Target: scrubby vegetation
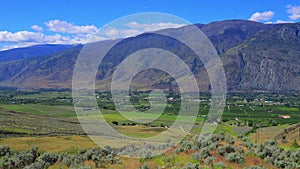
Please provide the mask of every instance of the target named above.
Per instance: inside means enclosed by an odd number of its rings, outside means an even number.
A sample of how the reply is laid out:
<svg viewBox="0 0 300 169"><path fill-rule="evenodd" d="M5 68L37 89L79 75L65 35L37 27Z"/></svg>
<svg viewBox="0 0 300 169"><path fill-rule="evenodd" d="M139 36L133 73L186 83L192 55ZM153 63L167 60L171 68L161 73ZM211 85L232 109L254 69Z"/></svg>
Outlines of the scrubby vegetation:
<svg viewBox="0 0 300 169"><path fill-rule="evenodd" d="M48 168L51 166L64 166L70 168L107 168L105 167L113 168L114 165L122 164L121 155L128 155L133 157L140 156L140 169L153 168L153 165L148 165L153 161L160 159L164 163L155 166L160 168L168 166L182 168L189 168L193 169L209 167L210 168L226 168L232 166L238 166L247 169L262 169L272 165L275 168L286 168L295 169L300 168L300 149L288 150L281 148L275 140L271 140L264 143L255 144L246 138L235 139L230 136L223 133L215 134L203 136L199 136L187 138L178 145L177 146L172 143L167 143L163 145L151 146L153 145L146 144L140 147L136 147L135 145L128 145L118 149L109 147L88 149L81 148L75 153L71 153L65 152L59 153L41 152L37 147L33 147L29 150L18 152L13 151L9 146L0 146L0 168L4 169L27 168L25 169L38 168ZM263 160L263 165L250 166L245 161L250 158ZM154 156L153 152L158 149L165 148L167 147L171 150L162 155ZM184 163L178 163L176 159L179 157L184 156L184 154L189 155L186 157L192 159L192 161ZM86 165L87 161L92 162L92 164Z"/></svg>
<svg viewBox="0 0 300 169"><path fill-rule="evenodd" d="M89 150L81 149L77 154L62 153L58 154L52 153L47 152L42 154L39 152L37 147L33 147L31 150L19 152L15 152L7 146L1 146L0 149L1 156L0 157L0 168L7 169L19 169L23 168L30 169L38 169L47 168L52 165L57 164L61 164L66 167L73 168L84 168L84 166L87 168L91 168L84 165L84 161L94 161L94 167L98 168L99 167L103 167L107 164L117 164L121 163L121 160L115 157L114 149L107 148L107 149L94 148Z"/></svg>

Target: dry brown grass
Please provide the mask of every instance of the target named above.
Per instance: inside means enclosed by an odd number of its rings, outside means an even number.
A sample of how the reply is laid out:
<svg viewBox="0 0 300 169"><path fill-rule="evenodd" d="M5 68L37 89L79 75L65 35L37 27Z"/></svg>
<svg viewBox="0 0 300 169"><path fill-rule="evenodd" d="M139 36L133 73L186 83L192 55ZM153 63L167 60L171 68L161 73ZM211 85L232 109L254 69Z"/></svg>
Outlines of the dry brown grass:
<svg viewBox="0 0 300 169"><path fill-rule="evenodd" d="M38 146L41 151L46 152L53 152L57 153L62 152L75 152L80 148L92 148L98 146L93 142L86 136L58 136L54 137L25 137L1 138L0 141L0 145L8 145L15 151L29 150L32 146Z"/></svg>
<svg viewBox="0 0 300 169"><path fill-rule="evenodd" d="M294 125L282 125L280 126L271 127L263 128L259 129L259 135L258 139L255 138L257 137L256 133L250 134L250 137L249 135L250 140L254 142L257 140L257 142L260 143L266 142L268 140L274 140L277 135L285 129L290 127ZM295 129L297 130L292 131L286 135L286 139L287 141L286 143L282 143L281 140L277 140L280 145L289 147L289 145L290 147L295 139L296 139L298 143L299 144L300 144L299 135L299 129Z"/></svg>
<svg viewBox="0 0 300 169"><path fill-rule="evenodd" d="M138 138L143 138L152 137L157 135L166 130L165 128L159 127L149 127L137 125L138 126L121 126L117 128L117 130L125 135Z"/></svg>
<svg viewBox="0 0 300 169"><path fill-rule="evenodd" d="M288 127L288 125L283 125L279 126L275 126L273 127L261 128L256 131L259 132L259 136L257 140L258 143L262 143L268 140L274 140L274 139L278 133L279 133L284 130L284 129ZM256 135L257 137L256 133L252 133L254 134L250 134L249 139L250 137L251 141L255 142L256 140Z"/></svg>

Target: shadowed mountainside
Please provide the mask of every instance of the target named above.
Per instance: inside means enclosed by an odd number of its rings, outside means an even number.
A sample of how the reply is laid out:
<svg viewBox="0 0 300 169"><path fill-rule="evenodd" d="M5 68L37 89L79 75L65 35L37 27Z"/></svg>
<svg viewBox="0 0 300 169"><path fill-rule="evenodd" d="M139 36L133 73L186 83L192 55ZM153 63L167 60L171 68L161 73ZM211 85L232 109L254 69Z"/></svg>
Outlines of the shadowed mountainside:
<svg viewBox="0 0 300 169"><path fill-rule="evenodd" d="M300 23L278 24L264 24L250 21L236 20L231 20L227 21L215 22L206 25L200 24L196 24L207 36L214 46L220 56L223 63L227 81L227 86L230 91L258 90L275 91L300 91L300 63L299 59L300 55L300 38L299 34L300 28ZM80 45L58 51L37 54L33 54L27 57L21 56L15 56L9 59L9 55L5 58L7 62L0 62L0 85L24 88L71 88L72 73L76 59L82 46ZM122 40L114 49L108 53L101 64L100 68L97 75L97 84L99 88L110 88L107 84L110 80L113 72L118 64L135 50L154 46L163 49L170 51L179 56L189 67L196 76L198 81L199 86L202 91L210 91L210 85L207 74L202 62L183 44L164 37L160 37L154 33L147 33ZM139 73L132 82L132 86L140 88L148 88L149 84L162 87L176 86L173 79L167 74L155 69L152 69ZM179 34L186 28L182 28L162 30L163 31L172 31ZM11 49L10 51L0 51L0 60L3 52L15 53ZM99 43L106 43L105 40Z"/></svg>

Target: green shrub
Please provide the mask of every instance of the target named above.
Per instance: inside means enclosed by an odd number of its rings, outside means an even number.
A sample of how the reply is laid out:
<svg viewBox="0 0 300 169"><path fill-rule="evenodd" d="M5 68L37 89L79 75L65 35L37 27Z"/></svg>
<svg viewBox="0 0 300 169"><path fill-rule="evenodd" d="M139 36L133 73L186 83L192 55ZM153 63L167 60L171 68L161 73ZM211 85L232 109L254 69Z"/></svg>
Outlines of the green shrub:
<svg viewBox="0 0 300 169"><path fill-rule="evenodd" d="M227 155L225 156L227 161L235 163L241 163L245 162L244 156L238 153L227 153L229 154L225 154Z"/></svg>
<svg viewBox="0 0 300 169"><path fill-rule="evenodd" d="M12 149L8 146L6 145L2 146L0 146L0 157L2 157L6 155L12 155L13 153Z"/></svg>
<svg viewBox="0 0 300 169"><path fill-rule="evenodd" d="M1 163L1 168L6 169L12 169L16 168L17 160L16 158L12 158L7 156L4 156L1 160L0 165Z"/></svg>
<svg viewBox="0 0 300 169"><path fill-rule="evenodd" d="M225 139L225 132L223 131L221 131L218 136L220 141L224 141Z"/></svg>
<svg viewBox="0 0 300 169"><path fill-rule="evenodd" d="M265 142L265 145L268 146L277 146L278 144L276 140L269 140Z"/></svg>
<svg viewBox="0 0 300 169"><path fill-rule="evenodd" d="M200 169L200 166L197 164L188 163L184 165L183 168L184 169Z"/></svg>
<svg viewBox="0 0 300 169"><path fill-rule="evenodd" d="M79 148L78 152L79 154L83 154L87 152L88 151L84 148Z"/></svg>
<svg viewBox="0 0 300 169"><path fill-rule="evenodd" d="M295 138L292 144L292 147L296 148L300 148L300 145L298 144L296 139Z"/></svg>
<svg viewBox="0 0 300 169"><path fill-rule="evenodd" d="M235 148L231 145L225 145L224 148L226 153L231 153L235 152Z"/></svg>
<svg viewBox="0 0 300 169"><path fill-rule="evenodd" d="M233 145L235 142L233 138L229 135L226 135L225 139L226 143L231 144L229 145Z"/></svg>
<svg viewBox="0 0 300 169"><path fill-rule="evenodd" d="M46 153L40 158L47 163L49 163L51 165L57 162L57 161L59 157L59 156L53 153Z"/></svg>
<svg viewBox="0 0 300 169"><path fill-rule="evenodd" d="M68 154L64 154L62 162L65 166L70 167L72 163L72 160L70 155Z"/></svg>
<svg viewBox="0 0 300 169"><path fill-rule="evenodd" d="M251 140L247 137L243 137L242 140L244 142L249 142Z"/></svg>
<svg viewBox="0 0 300 169"><path fill-rule="evenodd" d="M241 153L239 154L244 154L245 153L242 147L241 146L237 146L236 148L236 152Z"/></svg>
<svg viewBox="0 0 300 169"><path fill-rule="evenodd" d="M202 148L200 151L193 154L192 157L194 159L197 161L203 162L204 160L205 159L211 156L210 151L210 149L208 148Z"/></svg>
<svg viewBox="0 0 300 169"><path fill-rule="evenodd" d="M211 157L207 157L205 160L205 164L209 165L212 169L214 165L213 166L213 162L217 159L215 157L209 156Z"/></svg>
<svg viewBox="0 0 300 169"><path fill-rule="evenodd" d="M210 146L209 147L210 150L214 150L218 148L219 144L219 142L212 142Z"/></svg>
<svg viewBox="0 0 300 169"><path fill-rule="evenodd" d="M223 163L223 162L219 162L214 164L214 169L225 169L226 168L226 164Z"/></svg>
<svg viewBox="0 0 300 169"><path fill-rule="evenodd" d="M211 144L210 143L207 138L208 137L202 136L196 136L194 140L194 143L197 147L199 149L207 147Z"/></svg>
<svg viewBox="0 0 300 169"><path fill-rule="evenodd" d="M224 156L226 152L225 153L225 149L226 148L222 147L220 148L219 148L216 150L217 154L222 155L220 156Z"/></svg>
<svg viewBox="0 0 300 169"><path fill-rule="evenodd" d="M149 168L146 162L142 164L138 169L150 169L150 166Z"/></svg>
<svg viewBox="0 0 300 169"><path fill-rule="evenodd" d="M211 143L219 142L220 138L219 139L220 136L219 135L211 134L208 139L208 141L213 142Z"/></svg>
<svg viewBox="0 0 300 169"><path fill-rule="evenodd" d="M187 152L187 149L184 149L183 147L179 147L177 148L173 151L177 154L179 154L181 152Z"/></svg>
<svg viewBox="0 0 300 169"><path fill-rule="evenodd" d="M262 165L258 165L256 166L246 167L243 169L268 169L266 168Z"/></svg>
<svg viewBox="0 0 300 169"><path fill-rule="evenodd" d="M16 166L20 168L22 168L33 163L34 163L36 158L35 159L34 155L29 152L23 151L16 155L17 161Z"/></svg>
<svg viewBox="0 0 300 169"><path fill-rule="evenodd" d="M202 148L199 153L200 153L200 154L202 158L206 158L210 156L211 156L210 151L208 148Z"/></svg>
<svg viewBox="0 0 300 169"><path fill-rule="evenodd" d="M224 156L225 154L230 153L234 153L235 151L234 147L231 145L225 145L225 146L218 148L216 152L220 155Z"/></svg>
<svg viewBox="0 0 300 169"><path fill-rule="evenodd" d="M93 150L87 150L83 155L83 157L87 160L92 160L92 157L94 153L93 154Z"/></svg>
<svg viewBox="0 0 300 169"><path fill-rule="evenodd" d="M296 163L300 164L300 150L299 149L294 152L292 154L291 152L290 159Z"/></svg>
<svg viewBox="0 0 300 169"><path fill-rule="evenodd" d="M122 160L118 158L115 159L115 164L122 164Z"/></svg>
<svg viewBox="0 0 300 169"><path fill-rule="evenodd" d="M188 141L184 141L179 145L186 150L188 150L193 148L193 143Z"/></svg>
<svg viewBox="0 0 300 169"><path fill-rule="evenodd" d="M49 166L49 164L42 160L39 160L30 165L25 167L24 169L42 169L50 167Z"/></svg>
<svg viewBox="0 0 300 169"><path fill-rule="evenodd" d="M251 150L253 147L254 149L254 144L252 142L248 141L247 141L243 143L244 146Z"/></svg>

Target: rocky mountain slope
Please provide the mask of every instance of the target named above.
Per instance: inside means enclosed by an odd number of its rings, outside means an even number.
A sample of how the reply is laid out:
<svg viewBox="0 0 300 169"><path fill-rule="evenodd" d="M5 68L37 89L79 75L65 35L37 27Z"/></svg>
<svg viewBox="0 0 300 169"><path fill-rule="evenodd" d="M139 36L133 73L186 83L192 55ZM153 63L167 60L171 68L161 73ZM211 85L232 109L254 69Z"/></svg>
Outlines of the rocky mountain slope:
<svg viewBox="0 0 300 169"><path fill-rule="evenodd" d="M227 86L230 91L261 90L270 91L300 91L300 23L288 24L264 24L250 21L236 20L231 20L227 21L215 22L206 25L200 24L196 24L207 36L211 41L220 56L223 63L227 80ZM82 47L81 45L46 54L36 55L28 58L14 59L10 60L8 55L5 62L0 62L0 86L11 86L23 88L71 88L72 73L76 59ZM97 75L97 84L99 88L107 88L112 74L116 67L126 56L139 49L156 46L155 47L168 50L176 54L185 61L197 78L201 91L210 91L210 86L206 71L201 61L195 58L194 54L184 45L178 42L169 39L165 37L161 37L156 34L146 33L144 34L122 40L114 49L106 55L101 65ZM142 88L150 84L163 87L176 86L176 85L169 75L158 70L149 70L138 74L131 84ZM172 31L179 34L184 28L164 30L162 31ZM104 41L99 43L107 43Z"/></svg>

